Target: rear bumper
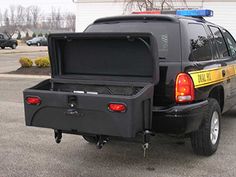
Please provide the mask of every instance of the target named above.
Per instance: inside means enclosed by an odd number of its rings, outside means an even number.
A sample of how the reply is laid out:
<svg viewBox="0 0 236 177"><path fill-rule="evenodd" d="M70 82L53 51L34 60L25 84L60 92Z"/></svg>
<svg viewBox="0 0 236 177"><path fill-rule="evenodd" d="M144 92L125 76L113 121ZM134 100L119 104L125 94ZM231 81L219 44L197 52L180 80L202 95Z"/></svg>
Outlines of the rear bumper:
<svg viewBox="0 0 236 177"><path fill-rule="evenodd" d="M155 109L153 112L153 120L152 127L153 131L157 132L170 133L189 133L199 129L200 126L204 117L204 114L207 110L208 105L208 101L207 100L196 103L194 103L186 105L176 105L172 107L165 109Z"/></svg>

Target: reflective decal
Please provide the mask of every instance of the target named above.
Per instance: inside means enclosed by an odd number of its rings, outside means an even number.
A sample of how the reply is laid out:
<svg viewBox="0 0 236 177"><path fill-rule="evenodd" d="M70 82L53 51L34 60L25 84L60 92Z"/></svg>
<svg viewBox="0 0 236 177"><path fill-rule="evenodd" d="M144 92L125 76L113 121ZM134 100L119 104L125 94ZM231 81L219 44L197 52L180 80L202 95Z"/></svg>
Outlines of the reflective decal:
<svg viewBox="0 0 236 177"><path fill-rule="evenodd" d="M195 88L198 88L207 86L222 82L232 77L236 76L236 65L228 65L230 66L215 68L211 69L194 71L190 72L189 73L193 80Z"/></svg>

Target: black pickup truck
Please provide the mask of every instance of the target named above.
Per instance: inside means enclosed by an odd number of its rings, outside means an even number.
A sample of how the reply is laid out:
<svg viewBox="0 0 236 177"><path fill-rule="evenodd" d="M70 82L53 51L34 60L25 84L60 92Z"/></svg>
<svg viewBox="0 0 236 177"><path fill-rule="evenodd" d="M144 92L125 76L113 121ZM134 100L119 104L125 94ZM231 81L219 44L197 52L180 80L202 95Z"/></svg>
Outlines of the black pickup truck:
<svg viewBox="0 0 236 177"><path fill-rule="evenodd" d="M62 133L66 133L82 135L87 141L96 143L100 149L106 141L115 137L135 138L139 135L143 135L143 145L144 151L148 146L151 136L157 133L180 134L190 137L193 149L196 154L208 156L213 154L219 145L221 114L236 104L236 45L235 41L228 31L223 28L208 22L202 18L185 17L180 15L141 15L120 16L98 19L86 29L84 33L60 34L50 34L49 39L49 52L52 69L52 78L24 91L26 125L54 129L56 142L61 142Z"/></svg>
<svg viewBox="0 0 236 177"><path fill-rule="evenodd" d="M18 45L17 40L13 39L7 35L3 33L0 33L0 45L1 49L6 49L4 48L9 47L13 49L16 49L17 45Z"/></svg>

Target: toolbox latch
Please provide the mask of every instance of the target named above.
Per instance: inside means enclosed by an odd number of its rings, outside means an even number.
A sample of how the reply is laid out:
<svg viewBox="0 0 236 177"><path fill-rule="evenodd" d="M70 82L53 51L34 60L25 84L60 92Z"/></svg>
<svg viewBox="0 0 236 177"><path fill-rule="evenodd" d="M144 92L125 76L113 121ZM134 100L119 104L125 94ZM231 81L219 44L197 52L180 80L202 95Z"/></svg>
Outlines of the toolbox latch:
<svg viewBox="0 0 236 177"><path fill-rule="evenodd" d="M68 106L71 108L76 108L76 107L78 104L77 97L73 95L69 95L71 96L68 96Z"/></svg>

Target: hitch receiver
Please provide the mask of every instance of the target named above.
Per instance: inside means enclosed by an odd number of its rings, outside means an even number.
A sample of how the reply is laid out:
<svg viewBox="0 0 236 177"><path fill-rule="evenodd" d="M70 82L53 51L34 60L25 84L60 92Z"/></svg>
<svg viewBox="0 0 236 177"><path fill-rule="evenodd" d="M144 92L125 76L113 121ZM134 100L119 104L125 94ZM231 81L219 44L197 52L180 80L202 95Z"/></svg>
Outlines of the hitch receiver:
<svg viewBox="0 0 236 177"><path fill-rule="evenodd" d="M99 137L98 135L98 140L96 145L97 147L97 149L102 149L102 148L109 140L109 138L105 136L100 135Z"/></svg>
<svg viewBox="0 0 236 177"><path fill-rule="evenodd" d="M56 143L59 144L61 142L62 136L62 131L60 130L54 130L54 135Z"/></svg>
<svg viewBox="0 0 236 177"><path fill-rule="evenodd" d="M143 133L143 146L142 144L143 152L144 159L146 156L146 151L148 150L150 143L150 136L154 136L155 134L152 132L148 130L145 130Z"/></svg>

